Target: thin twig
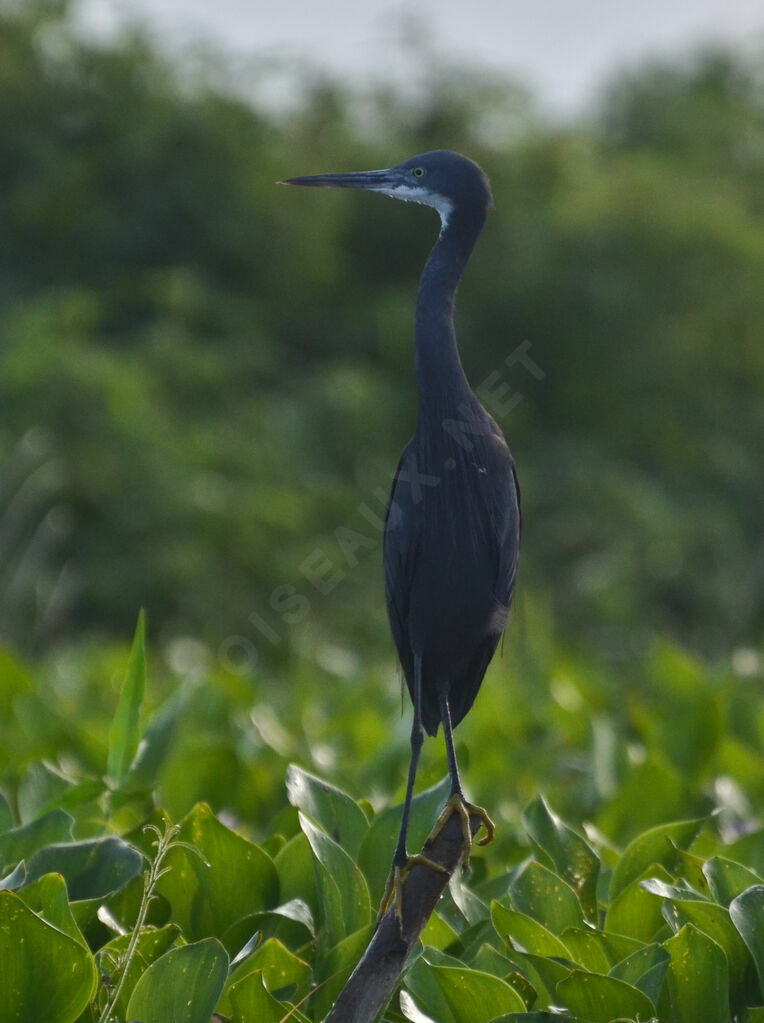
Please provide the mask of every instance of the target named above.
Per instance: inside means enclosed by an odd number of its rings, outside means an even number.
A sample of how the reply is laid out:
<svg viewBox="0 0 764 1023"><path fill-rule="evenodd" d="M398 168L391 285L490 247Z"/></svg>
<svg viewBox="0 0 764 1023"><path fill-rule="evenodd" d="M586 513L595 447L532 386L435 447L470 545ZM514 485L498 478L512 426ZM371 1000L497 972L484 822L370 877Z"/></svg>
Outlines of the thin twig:
<svg viewBox="0 0 764 1023"><path fill-rule="evenodd" d="M421 865L415 866L406 879L403 891L403 913L400 925L393 906L382 918L365 952L326 1018L325 1023L373 1023L393 992L408 958L454 871L462 859L464 844L460 817L454 813L434 842L426 842L422 854L443 866L446 874ZM473 837L482 823L479 817L473 815L469 819Z"/></svg>

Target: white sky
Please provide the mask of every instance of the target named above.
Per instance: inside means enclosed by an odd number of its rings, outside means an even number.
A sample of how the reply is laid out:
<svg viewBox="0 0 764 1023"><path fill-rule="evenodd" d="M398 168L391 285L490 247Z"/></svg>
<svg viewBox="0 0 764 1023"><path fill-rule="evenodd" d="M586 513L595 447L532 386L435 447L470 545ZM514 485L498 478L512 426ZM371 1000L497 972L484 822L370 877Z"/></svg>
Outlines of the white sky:
<svg viewBox="0 0 764 1023"><path fill-rule="evenodd" d="M305 56L337 73L403 75L406 64L401 58L400 27L401 15L415 16L427 29L437 50L479 65L487 64L515 75L532 87L544 106L559 112L580 109L609 71L649 55L683 52L695 43L727 41L745 46L764 36L764 7L761 0L555 0L423 0L415 4L392 0L79 0L83 19L88 25L107 31L123 20L144 21L174 47L201 37L238 54L266 53L275 56Z"/></svg>

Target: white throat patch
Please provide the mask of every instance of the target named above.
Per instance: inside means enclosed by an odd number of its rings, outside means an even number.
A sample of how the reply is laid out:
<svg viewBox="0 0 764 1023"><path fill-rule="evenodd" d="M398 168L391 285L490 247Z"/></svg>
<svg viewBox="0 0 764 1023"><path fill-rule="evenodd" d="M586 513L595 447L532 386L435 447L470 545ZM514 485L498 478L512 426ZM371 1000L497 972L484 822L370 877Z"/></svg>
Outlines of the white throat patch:
<svg viewBox="0 0 764 1023"><path fill-rule="evenodd" d="M453 209L453 203L445 197L437 193L432 192L421 186L405 184L401 184L394 187L381 187L374 190L400 200L426 205L434 209L439 213L441 220L441 230L445 229Z"/></svg>

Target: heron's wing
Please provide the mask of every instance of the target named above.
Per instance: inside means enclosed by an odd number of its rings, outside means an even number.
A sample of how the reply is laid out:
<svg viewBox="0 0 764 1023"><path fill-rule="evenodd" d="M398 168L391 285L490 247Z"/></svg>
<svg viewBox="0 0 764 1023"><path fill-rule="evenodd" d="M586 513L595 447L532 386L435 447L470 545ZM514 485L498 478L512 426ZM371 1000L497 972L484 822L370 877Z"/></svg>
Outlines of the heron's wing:
<svg viewBox="0 0 764 1023"><path fill-rule="evenodd" d="M405 675L408 682L411 668L411 650L407 624L416 548L419 542L417 523L407 500L408 495L398 482L401 468L408 455L410 446L407 446L400 458L395 474L386 513L383 548L386 600L391 629Z"/></svg>
<svg viewBox="0 0 764 1023"><path fill-rule="evenodd" d="M498 427L494 424L496 435L494 455L498 462L496 477L504 481L504 485L498 489L492 508L493 532L497 570L495 585L497 601L508 610L514 593L517 573L522 522L520 492L514 462L505 440Z"/></svg>

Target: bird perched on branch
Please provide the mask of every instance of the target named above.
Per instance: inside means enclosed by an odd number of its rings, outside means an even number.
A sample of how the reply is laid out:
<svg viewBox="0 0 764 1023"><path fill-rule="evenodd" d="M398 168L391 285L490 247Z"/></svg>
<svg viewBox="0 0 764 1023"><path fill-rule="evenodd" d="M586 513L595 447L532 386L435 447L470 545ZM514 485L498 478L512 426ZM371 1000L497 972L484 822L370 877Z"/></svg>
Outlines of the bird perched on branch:
<svg viewBox="0 0 764 1023"><path fill-rule="evenodd" d="M404 876L416 862L443 869L422 856L408 856L406 837L418 760L425 732L433 736L443 726L452 793L432 833L434 837L454 812L462 817L466 867L472 846L469 814L480 816L487 831L480 844L492 839L494 826L485 810L466 801L459 776L452 731L470 710L506 623L515 585L520 539L520 498L513 460L501 430L473 393L462 368L453 325L455 291L493 201L487 177L476 163L452 151L427 152L386 170L289 178L285 185L362 189L433 207L440 215L441 231L421 276L415 316L416 377L420 411L414 436L401 455L388 505L384 542L386 596L390 624L413 707L410 765L400 833L380 913L395 895L397 914L401 912Z"/></svg>

